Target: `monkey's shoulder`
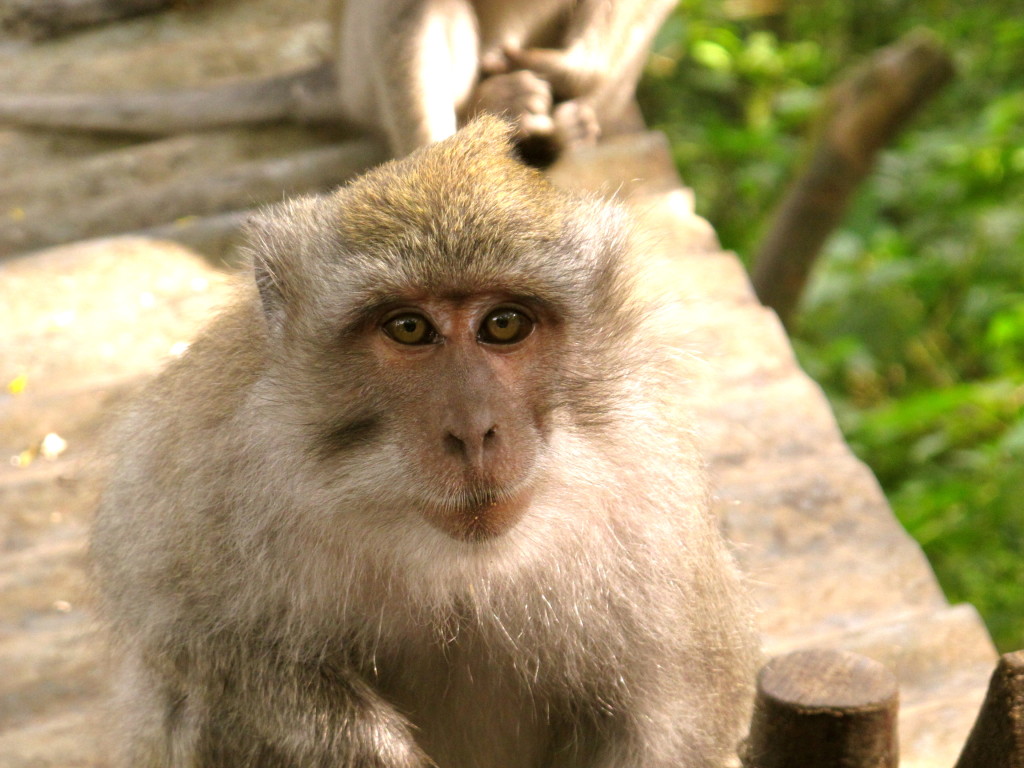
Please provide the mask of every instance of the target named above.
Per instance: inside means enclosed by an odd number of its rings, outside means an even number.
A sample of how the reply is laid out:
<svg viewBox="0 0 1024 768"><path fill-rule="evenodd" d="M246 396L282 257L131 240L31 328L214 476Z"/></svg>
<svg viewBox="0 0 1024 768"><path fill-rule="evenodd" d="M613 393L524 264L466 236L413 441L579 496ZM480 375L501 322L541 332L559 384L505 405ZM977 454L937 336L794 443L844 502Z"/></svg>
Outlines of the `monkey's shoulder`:
<svg viewBox="0 0 1024 768"><path fill-rule="evenodd" d="M247 302L239 302L226 309L210 323L179 357L172 360L128 402L105 436L104 452L114 457L118 468L113 477L123 480L137 470L144 476L160 476L177 471L178 464L191 464L204 454L221 454L234 439L231 435L247 401L245 393L260 376L263 341L257 315Z"/></svg>

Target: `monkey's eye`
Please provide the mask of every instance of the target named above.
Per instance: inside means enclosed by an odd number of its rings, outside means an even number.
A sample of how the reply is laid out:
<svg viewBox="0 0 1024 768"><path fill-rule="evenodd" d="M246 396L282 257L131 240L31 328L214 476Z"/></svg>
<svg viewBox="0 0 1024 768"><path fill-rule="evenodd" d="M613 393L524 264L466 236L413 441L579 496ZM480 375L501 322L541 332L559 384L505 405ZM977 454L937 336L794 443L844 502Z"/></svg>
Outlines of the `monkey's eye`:
<svg viewBox="0 0 1024 768"><path fill-rule="evenodd" d="M523 340L529 335L533 328L533 321L522 311L512 308L501 308L491 312L485 319L478 334L478 338L485 343L500 344L513 344Z"/></svg>
<svg viewBox="0 0 1024 768"><path fill-rule="evenodd" d="M421 315L410 313L405 313L394 317L386 321L383 326L384 332L397 342L407 345L420 345L434 343L437 338L437 333L430 323Z"/></svg>

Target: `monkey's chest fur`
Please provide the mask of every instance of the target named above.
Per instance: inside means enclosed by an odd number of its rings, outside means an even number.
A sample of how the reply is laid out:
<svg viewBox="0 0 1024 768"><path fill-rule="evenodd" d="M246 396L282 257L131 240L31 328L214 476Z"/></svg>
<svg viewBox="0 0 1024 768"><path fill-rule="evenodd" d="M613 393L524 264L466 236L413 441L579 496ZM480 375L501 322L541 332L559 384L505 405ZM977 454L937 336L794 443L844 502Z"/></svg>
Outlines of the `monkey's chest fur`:
<svg viewBox="0 0 1024 768"><path fill-rule="evenodd" d="M470 606L457 601L446 617L435 614L430 624L406 625L389 638L387 628L379 639L347 659L386 702L410 722L414 739L437 768L536 768L553 765L569 768L591 764L597 744L614 729L615 716L599 710L585 688L593 686L604 691L610 708L615 708L620 686L607 673L618 665L603 665L599 660L607 657L608 647L591 647L581 626L544 613L524 595L521 614L498 603Z"/></svg>
<svg viewBox="0 0 1024 768"><path fill-rule="evenodd" d="M551 704L530 693L512 670L495 664L477 649L456 644L442 650L436 647L421 649L414 660L406 653L396 675L381 671L379 680L380 690L413 723L415 740L439 767L492 768L526 768L543 765L553 743L564 739Z"/></svg>

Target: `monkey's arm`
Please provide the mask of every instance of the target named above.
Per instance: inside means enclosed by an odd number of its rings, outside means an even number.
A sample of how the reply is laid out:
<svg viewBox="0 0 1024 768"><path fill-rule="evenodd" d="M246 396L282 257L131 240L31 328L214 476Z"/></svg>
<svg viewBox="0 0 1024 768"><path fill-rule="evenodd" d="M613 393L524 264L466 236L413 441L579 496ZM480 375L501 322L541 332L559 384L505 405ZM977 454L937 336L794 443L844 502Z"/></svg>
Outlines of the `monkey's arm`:
<svg viewBox="0 0 1024 768"><path fill-rule="evenodd" d="M568 25L563 46L557 49L533 48L522 49L506 48L505 54L511 67L531 70L551 83L557 100L584 99L592 104L599 116L620 110L632 96L653 38L675 4L675 0L622 0L616 3L605 0L582 0L575 8Z"/></svg>
<svg viewBox="0 0 1024 768"><path fill-rule="evenodd" d="M196 670L182 686L160 687L167 692L176 688L180 693L162 705L168 713L161 733L145 734L130 757L136 766L135 757L154 754L146 742L167 744L173 757L165 761L172 766L179 755L188 757L182 764L212 766L250 766L254 768L318 768L329 765L365 766L369 768L422 768L429 763L413 739L408 722L354 671L340 665L295 662L283 659L272 651L264 655L239 654L237 648L217 655L218 669Z"/></svg>
<svg viewBox="0 0 1024 768"><path fill-rule="evenodd" d="M336 71L342 112L386 135L394 155L402 156L416 149L452 135L457 127L457 112L467 101L477 78L478 36L472 6L465 0L377 0L373 2L340 2L335 8L336 50Z"/></svg>

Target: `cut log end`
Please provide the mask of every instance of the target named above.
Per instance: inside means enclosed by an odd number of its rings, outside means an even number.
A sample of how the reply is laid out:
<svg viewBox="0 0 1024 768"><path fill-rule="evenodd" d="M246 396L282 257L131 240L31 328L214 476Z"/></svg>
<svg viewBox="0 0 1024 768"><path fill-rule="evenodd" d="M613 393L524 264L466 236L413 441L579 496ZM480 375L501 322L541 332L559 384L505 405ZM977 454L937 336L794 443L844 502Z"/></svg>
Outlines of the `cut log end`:
<svg viewBox="0 0 1024 768"><path fill-rule="evenodd" d="M1024 650L1002 656L992 676L987 694L974 726L957 763L955 768L1024 768Z"/></svg>
<svg viewBox="0 0 1024 768"><path fill-rule="evenodd" d="M827 650L807 650L773 659L759 674L757 696L750 734L743 750L744 768L795 768L799 766L834 765L850 768L895 768L899 762L896 728L898 709L898 688L895 678L883 665L855 653Z"/></svg>

